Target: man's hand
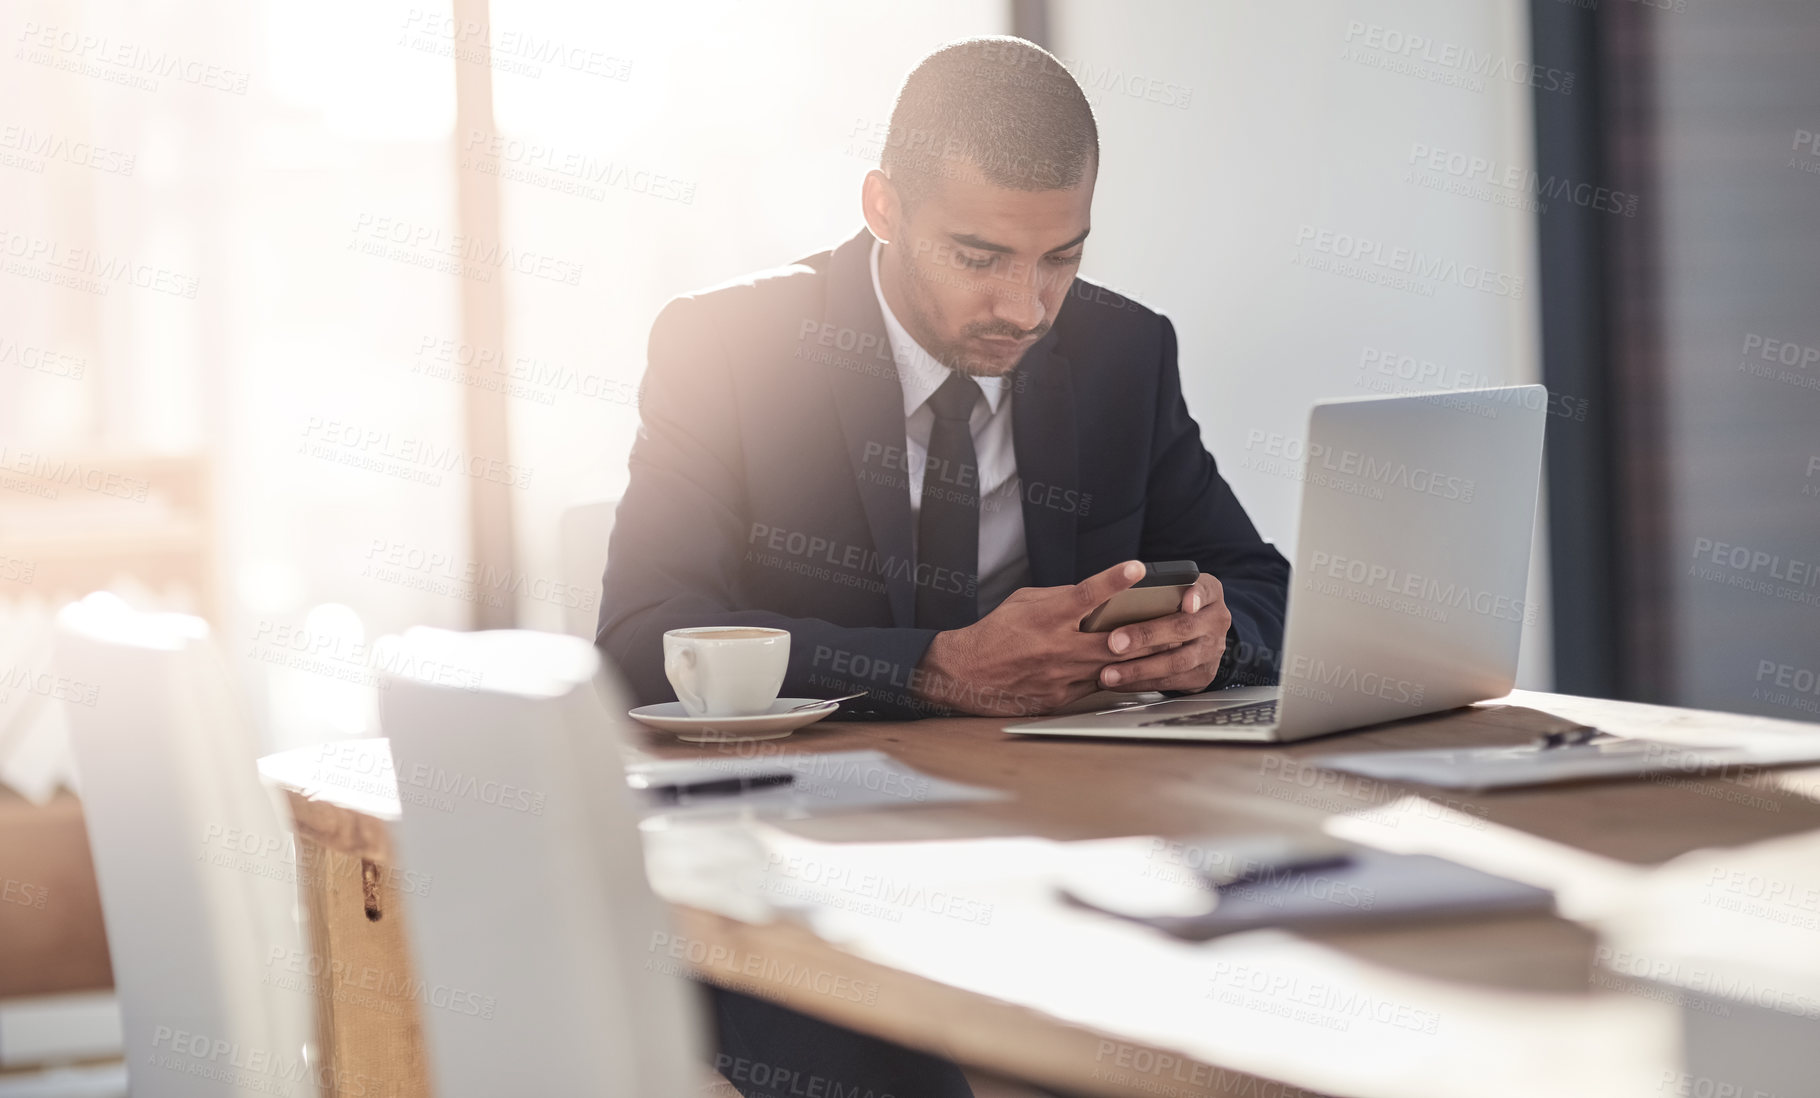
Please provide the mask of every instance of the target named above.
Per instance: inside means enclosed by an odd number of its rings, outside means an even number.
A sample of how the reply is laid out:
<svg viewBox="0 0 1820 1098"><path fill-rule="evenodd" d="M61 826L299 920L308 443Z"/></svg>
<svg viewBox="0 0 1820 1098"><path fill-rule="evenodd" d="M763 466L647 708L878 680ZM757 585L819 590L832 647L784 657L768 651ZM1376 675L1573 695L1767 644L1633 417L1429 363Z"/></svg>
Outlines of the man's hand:
<svg viewBox="0 0 1820 1098"><path fill-rule="evenodd" d="M1118 628L1105 637L1106 651L1117 661L1100 672L1099 683L1106 689L1129 692L1178 690L1196 692L1208 689L1218 672L1233 616L1224 601L1222 584L1214 577L1202 572L1194 585L1184 592L1178 613Z"/></svg>
<svg viewBox="0 0 1820 1098"><path fill-rule="evenodd" d="M1099 690L1102 670L1118 656L1108 651L1106 634L1080 632L1079 621L1113 595L1134 585L1145 574L1142 563L1130 560L1069 586L1018 589L994 610L972 626L938 633L918 667L918 696L946 709L984 715L1034 715L1047 712ZM1203 575L1216 595L1219 585ZM1215 648L1212 660L1217 667L1220 651Z"/></svg>

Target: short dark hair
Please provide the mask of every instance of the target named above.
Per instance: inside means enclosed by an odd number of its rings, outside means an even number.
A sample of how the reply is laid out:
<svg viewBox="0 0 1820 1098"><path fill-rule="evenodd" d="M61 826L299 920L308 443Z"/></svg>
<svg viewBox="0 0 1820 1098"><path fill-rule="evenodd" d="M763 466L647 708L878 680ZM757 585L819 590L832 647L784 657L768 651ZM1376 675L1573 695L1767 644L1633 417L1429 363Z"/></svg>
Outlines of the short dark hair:
<svg viewBox="0 0 1820 1098"><path fill-rule="evenodd" d="M880 166L911 202L927 193L936 178L951 175L963 164L973 165L990 183L1025 191L1073 188L1098 165L1098 132L1092 108L1077 82L1057 58L1029 41L1013 36L967 38L942 46L923 59L907 76L893 108Z"/></svg>

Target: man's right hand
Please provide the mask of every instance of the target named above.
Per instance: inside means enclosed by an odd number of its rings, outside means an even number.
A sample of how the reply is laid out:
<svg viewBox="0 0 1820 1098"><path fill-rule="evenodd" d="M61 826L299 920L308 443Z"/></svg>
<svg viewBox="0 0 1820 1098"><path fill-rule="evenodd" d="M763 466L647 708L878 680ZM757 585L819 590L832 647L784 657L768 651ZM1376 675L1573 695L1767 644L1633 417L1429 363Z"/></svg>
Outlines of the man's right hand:
<svg viewBox="0 0 1820 1098"><path fill-rule="evenodd" d="M1080 632L1080 620L1115 594L1136 584L1146 574L1143 563L1129 560L1072 585L1044 588L1021 588L974 625L938 633L918 666L918 697L942 708L973 714L1031 716L1048 712L1099 690L1099 675L1104 666L1137 653L1115 657L1108 651L1105 634Z"/></svg>

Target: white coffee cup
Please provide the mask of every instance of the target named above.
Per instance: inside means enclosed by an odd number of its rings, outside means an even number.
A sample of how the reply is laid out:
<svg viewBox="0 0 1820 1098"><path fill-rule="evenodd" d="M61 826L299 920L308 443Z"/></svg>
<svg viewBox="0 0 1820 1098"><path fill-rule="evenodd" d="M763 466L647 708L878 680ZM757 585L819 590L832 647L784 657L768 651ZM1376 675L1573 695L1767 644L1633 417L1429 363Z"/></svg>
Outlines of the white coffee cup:
<svg viewBox="0 0 1820 1098"><path fill-rule="evenodd" d="M726 717L768 713L781 688L787 669L791 634L781 629L738 626L711 626L669 630L663 635L664 671L685 711L692 717Z"/></svg>

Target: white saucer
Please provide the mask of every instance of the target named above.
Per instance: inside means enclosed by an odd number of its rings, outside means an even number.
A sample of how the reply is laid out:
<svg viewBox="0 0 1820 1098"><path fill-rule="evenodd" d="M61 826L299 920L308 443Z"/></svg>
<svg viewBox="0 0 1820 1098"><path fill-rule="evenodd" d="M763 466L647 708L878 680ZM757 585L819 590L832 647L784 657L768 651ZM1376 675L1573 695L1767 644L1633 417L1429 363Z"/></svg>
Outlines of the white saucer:
<svg viewBox="0 0 1820 1098"><path fill-rule="evenodd" d="M823 719L839 708L839 702L832 702L809 709L790 712L792 708L817 700L804 698L777 698L767 713L733 717L694 717L689 715L680 702L668 702L634 708L628 711L629 716L653 728L675 733L681 741L700 743L718 743L775 739L784 737L799 728Z"/></svg>

